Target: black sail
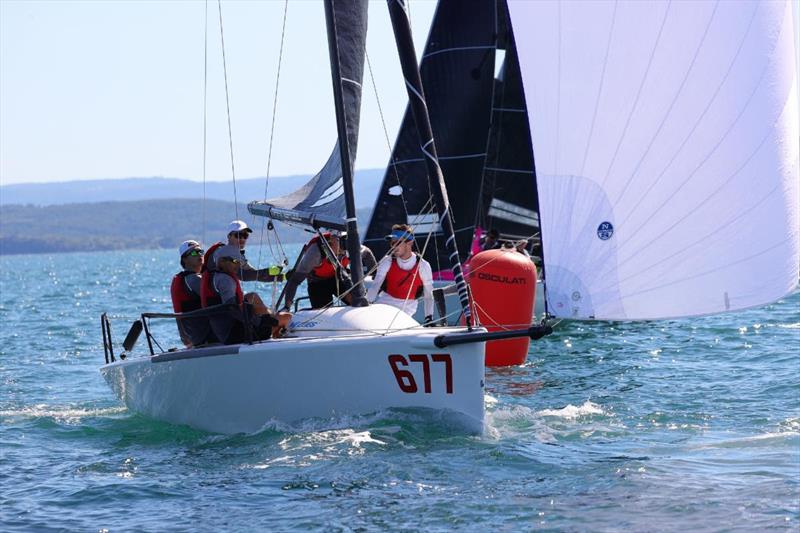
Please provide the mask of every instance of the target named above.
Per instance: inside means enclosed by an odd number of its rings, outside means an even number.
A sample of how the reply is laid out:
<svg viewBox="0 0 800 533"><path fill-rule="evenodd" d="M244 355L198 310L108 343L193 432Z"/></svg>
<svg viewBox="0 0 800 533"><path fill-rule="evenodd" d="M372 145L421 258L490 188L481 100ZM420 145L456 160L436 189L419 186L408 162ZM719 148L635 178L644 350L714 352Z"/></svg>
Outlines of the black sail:
<svg viewBox="0 0 800 533"><path fill-rule="evenodd" d="M504 58L495 81L492 115L492 126L490 130L486 160L481 183L480 205L476 212L475 224L484 229L496 229L503 235L510 238L523 238L539 234L538 205L534 163L528 117L519 64L513 33L505 2L499 2L499 15L498 50L504 51Z"/></svg>
<svg viewBox="0 0 800 533"><path fill-rule="evenodd" d="M343 180L340 149L338 141L324 166L313 178L293 193L278 198L251 202L248 206L249 211L254 214L284 220L336 229L346 229L345 186ZM358 138L363 72L365 57L367 22L367 0L333 1L333 12L337 25L336 38L339 54L339 73L342 80L342 91L351 169L355 160Z"/></svg>
<svg viewBox="0 0 800 533"><path fill-rule="evenodd" d="M457 246L463 259L470 245L487 145L487 134L490 123L495 50L496 12L494 1L465 2L457 0L441 0L438 5L420 66L421 74L440 164L445 180L454 218ZM434 227L436 239L428 244L425 255L435 270L446 270L450 264L435 211L431 210L431 195L425 162L411 112L407 109L393 150L392 157L382 184L364 242L381 256L389 249L384 237L395 223L408 223L415 227L420 250L430 227Z"/></svg>
<svg viewBox="0 0 800 533"><path fill-rule="evenodd" d="M420 67L434 135L454 217L458 249L463 261L469 253L475 227L485 230L493 228L510 237L528 237L538 232L538 210L532 149L523 89L512 30L504 1L489 0L473 1L466 4L457 0L441 0L438 5ZM430 207L426 170L411 115L407 109L376 203L365 241L377 254L384 254L389 246L383 239L393 224L406 221L416 228L419 248L423 246L432 219L418 216ZM449 264L441 234L437 232L437 238L427 245L425 256L437 270L444 270Z"/></svg>

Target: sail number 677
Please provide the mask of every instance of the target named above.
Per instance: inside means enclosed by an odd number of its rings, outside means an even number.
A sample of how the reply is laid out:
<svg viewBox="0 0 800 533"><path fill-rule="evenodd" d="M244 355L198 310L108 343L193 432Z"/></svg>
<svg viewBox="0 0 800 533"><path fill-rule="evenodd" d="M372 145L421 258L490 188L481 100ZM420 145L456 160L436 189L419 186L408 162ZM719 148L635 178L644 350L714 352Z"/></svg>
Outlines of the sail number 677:
<svg viewBox="0 0 800 533"><path fill-rule="evenodd" d="M452 360L450 354L411 354L407 356L396 354L388 355L388 360L400 389L406 393L417 393L419 388L412 369L419 370L421 365L424 393L432 393L431 370L431 364L444 364L445 376L445 389L447 394L453 394Z"/></svg>

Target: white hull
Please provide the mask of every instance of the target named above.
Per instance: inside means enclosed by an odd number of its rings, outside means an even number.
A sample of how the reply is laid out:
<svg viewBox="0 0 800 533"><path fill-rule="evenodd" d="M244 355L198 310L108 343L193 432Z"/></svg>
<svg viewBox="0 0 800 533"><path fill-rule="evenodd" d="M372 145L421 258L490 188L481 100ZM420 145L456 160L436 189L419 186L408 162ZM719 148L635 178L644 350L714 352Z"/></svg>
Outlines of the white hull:
<svg viewBox="0 0 800 533"><path fill-rule="evenodd" d="M311 311L298 313L295 322L311 317L315 319L297 330L297 336L258 343L189 350L128 359L103 366L101 372L113 390L129 409L156 419L219 433L253 433L271 422L291 423L310 418L329 420L344 416L367 414L390 408L430 408L450 414L454 423L468 432L482 432L484 408L484 342L438 349L432 344L435 336L464 330L457 328L419 328L396 330L383 335L367 334L355 326L368 318L371 323L395 312L386 306L371 306L363 309L345 308L330 309L320 316ZM409 316L403 315L395 319L398 328L414 326Z"/></svg>

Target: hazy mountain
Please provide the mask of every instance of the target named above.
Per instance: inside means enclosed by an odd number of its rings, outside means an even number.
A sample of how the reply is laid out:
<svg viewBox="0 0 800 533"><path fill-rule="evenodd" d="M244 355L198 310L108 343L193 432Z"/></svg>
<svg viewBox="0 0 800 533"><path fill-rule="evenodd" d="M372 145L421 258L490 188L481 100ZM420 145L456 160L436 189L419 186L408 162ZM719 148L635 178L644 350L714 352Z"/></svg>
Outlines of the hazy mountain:
<svg viewBox="0 0 800 533"><path fill-rule="evenodd" d="M203 220L202 201L197 199L136 200L134 201L79 203L45 206L21 205L4 205L0 214L0 254L44 253L127 249L176 248L183 241L189 239L203 240ZM225 238L227 223L236 216L233 202L208 200L205 207L205 245ZM307 231L275 222L276 230L282 243L302 242L311 237ZM358 209L360 231L364 232L372 208ZM260 241L261 227L257 220L252 226L256 232L252 238L254 246ZM244 205L239 205L239 217L249 222L252 220Z"/></svg>
<svg viewBox="0 0 800 533"><path fill-rule="evenodd" d="M130 178L2 185L0 187L0 205L7 206L13 204L44 206L88 202L129 201L180 198L203 198L203 182L177 178L151 177L147 178ZM356 171L354 192L357 207L373 207L384 171L380 168ZM237 179L236 186L238 202L245 204L252 200L264 198L265 178ZM284 195L298 188L308 180L311 176L270 177L268 193L270 198ZM234 201L232 181L207 181L205 197L210 200Z"/></svg>

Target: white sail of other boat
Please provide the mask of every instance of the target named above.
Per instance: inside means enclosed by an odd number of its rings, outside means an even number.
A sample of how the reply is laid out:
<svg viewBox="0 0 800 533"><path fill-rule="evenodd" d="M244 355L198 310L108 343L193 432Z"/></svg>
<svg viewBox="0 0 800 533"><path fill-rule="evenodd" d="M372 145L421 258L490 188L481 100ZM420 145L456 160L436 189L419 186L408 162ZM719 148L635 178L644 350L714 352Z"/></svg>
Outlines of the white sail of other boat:
<svg viewBox="0 0 800 533"><path fill-rule="evenodd" d="M538 186L549 313L561 317L609 319L649 319L708 314L761 305L784 296L797 286L800 257L800 229L798 173L798 106L795 37L791 2L742 1L730 2L590 2L508 2L523 76Z"/></svg>

